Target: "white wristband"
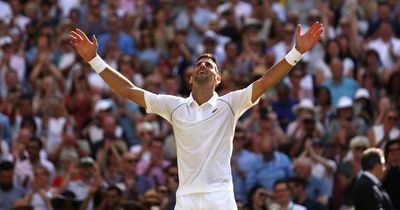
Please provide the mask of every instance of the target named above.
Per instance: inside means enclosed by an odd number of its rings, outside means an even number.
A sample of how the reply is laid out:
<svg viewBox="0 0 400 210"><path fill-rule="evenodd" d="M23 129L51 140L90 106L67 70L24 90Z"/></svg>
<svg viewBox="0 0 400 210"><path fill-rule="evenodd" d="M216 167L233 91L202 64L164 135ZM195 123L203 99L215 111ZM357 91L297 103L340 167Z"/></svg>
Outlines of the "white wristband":
<svg viewBox="0 0 400 210"><path fill-rule="evenodd" d="M88 62L94 70L95 72L99 74L100 73L109 66L108 65L97 53L96 55L93 59Z"/></svg>
<svg viewBox="0 0 400 210"><path fill-rule="evenodd" d="M294 66L303 56L303 54L302 54L294 47L286 54L285 59L290 65Z"/></svg>

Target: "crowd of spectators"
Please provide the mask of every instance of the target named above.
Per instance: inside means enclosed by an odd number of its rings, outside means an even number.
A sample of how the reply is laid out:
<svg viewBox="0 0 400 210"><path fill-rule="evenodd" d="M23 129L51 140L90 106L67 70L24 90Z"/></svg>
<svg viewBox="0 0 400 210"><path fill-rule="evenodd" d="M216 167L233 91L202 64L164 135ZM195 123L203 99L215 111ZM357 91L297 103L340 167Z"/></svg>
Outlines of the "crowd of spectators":
<svg viewBox="0 0 400 210"><path fill-rule="evenodd" d="M174 207L176 190L179 184L175 143L171 126L159 116L148 114L137 105L113 92L91 68L75 52L69 41L68 35L71 29L79 28L98 39L98 53L112 66L136 85L154 93L178 95L186 98L190 93L190 76L196 56L205 52L215 54L222 70L222 81L217 90L219 95L245 87L265 73L267 69L279 61L294 46L294 33L299 23L304 31L315 21L323 22L325 30L322 40L273 88L265 93L258 104L242 116L237 126L233 142L234 147L231 164L235 196L239 210L292 209L349 209L353 207L352 191L355 181L361 172L360 161L364 150L370 147L384 148L388 171L383 183L396 208L400 210L400 132L399 128L400 88L400 2L393 0L143 0L2 0L0 6L0 210L21 209L47 210L70 209L119 209L168 210Z"/></svg>

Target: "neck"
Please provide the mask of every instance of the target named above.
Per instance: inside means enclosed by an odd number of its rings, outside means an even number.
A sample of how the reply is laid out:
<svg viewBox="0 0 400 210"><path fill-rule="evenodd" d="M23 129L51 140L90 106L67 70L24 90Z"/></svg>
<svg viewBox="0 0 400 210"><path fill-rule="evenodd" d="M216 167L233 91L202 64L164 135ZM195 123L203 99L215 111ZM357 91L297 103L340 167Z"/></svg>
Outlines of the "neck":
<svg viewBox="0 0 400 210"><path fill-rule="evenodd" d="M297 200L297 203L301 204L302 203L306 200L307 196L305 192L305 191L301 193L300 194Z"/></svg>
<svg viewBox="0 0 400 210"><path fill-rule="evenodd" d="M340 78L334 78L332 79L333 83L337 85L341 83L342 79Z"/></svg>
<svg viewBox="0 0 400 210"><path fill-rule="evenodd" d="M285 210L289 209L289 201L285 201L281 203L280 204L281 210Z"/></svg>
<svg viewBox="0 0 400 210"><path fill-rule="evenodd" d="M193 99L199 104L197 105L201 105L209 100L213 95L214 90L213 89L211 90L208 88L193 88L192 95Z"/></svg>

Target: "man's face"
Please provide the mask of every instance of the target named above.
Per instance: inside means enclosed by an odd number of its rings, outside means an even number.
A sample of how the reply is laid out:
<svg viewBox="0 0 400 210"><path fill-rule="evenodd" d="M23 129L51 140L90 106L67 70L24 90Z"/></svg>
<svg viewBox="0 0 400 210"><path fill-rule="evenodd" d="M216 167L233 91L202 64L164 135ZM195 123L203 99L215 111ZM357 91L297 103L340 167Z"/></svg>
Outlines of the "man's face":
<svg viewBox="0 0 400 210"><path fill-rule="evenodd" d="M194 71L192 75L192 81L195 83L201 84L205 84L219 80L220 80L220 77L218 73L217 66L211 59L206 58L202 58L197 62L195 68L194 66Z"/></svg>
<svg viewBox="0 0 400 210"><path fill-rule="evenodd" d="M278 201L278 203L284 203L288 202L290 195L289 189L287 184L285 183L280 183L275 186L274 191L276 195L276 197Z"/></svg>
<svg viewBox="0 0 400 210"><path fill-rule="evenodd" d="M12 183L13 177L13 170L2 170L4 171L0 171L0 185L10 185Z"/></svg>

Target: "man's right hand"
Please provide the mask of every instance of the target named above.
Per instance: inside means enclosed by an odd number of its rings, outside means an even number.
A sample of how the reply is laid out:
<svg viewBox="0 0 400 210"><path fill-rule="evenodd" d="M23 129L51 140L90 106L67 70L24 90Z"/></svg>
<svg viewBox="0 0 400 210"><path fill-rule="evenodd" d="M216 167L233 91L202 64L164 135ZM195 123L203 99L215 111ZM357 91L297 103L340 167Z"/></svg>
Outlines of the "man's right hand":
<svg viewBox="0 0 400 210"><path fill-rule="evenodd" d="M98 44L96 38L93 34L91 42L84 32L79 29L76 29L71 31L69 36L70 40L70 42L75 48L79 55L87 62L91 60L96 56Z"/></svg>

